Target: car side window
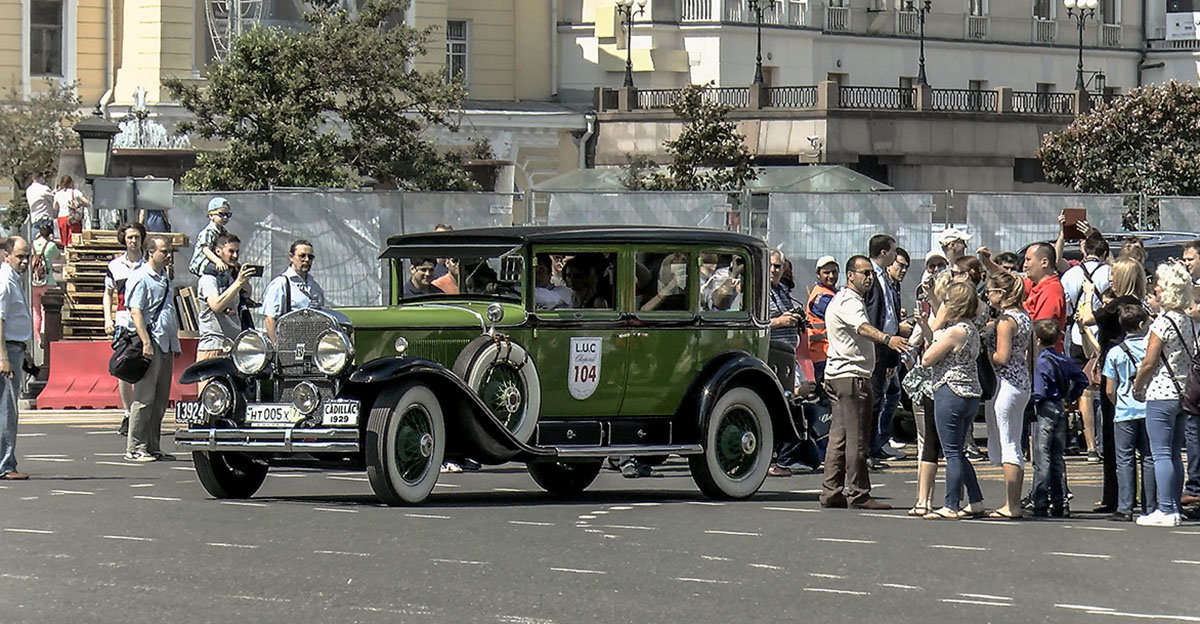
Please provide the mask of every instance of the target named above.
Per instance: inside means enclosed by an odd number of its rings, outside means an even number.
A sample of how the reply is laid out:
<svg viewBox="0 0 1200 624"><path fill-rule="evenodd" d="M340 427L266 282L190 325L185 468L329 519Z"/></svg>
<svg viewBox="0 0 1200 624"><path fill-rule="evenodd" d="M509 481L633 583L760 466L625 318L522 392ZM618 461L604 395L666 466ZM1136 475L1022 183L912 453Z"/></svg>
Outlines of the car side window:
<svg viewBox="0 0 1200 624"><path fill-rule="evenodd" d="M637 310L641 312L664 311L689 311L688 287L690 267L687 253L654 252L636 253L636 285L635 289Z"/></svg>
<svg viewBox="0 0 1200 624"><path fill-rule="evenodd" d="M700 311L705 312L735 312L745 310L745 303L744 281L745 261L743 257L735 254L702 252L700 256L700 272L699 279Z"/></svg>
<svg viewBox="0 0 1200 624"><path fill-rule="evenodd" d="M560 309L616 310L615 286L617 277L617 257L616 253L598 252L585 252L566 256L561 273L564 290L562 294L565 300L562 305L554 306Z"/></svg>

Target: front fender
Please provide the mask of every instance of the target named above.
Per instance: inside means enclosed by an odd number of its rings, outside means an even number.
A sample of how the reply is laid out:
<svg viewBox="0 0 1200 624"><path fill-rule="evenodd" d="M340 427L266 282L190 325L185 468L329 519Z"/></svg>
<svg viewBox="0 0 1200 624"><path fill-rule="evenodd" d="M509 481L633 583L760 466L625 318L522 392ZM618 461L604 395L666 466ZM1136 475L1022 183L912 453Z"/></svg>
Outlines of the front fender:
<svg viewBox="0 0 1200 624"><path fill-rule="evenodd" d="M688 433L691 440L701 440L704 422L720 395L728 388L735 385L743 385L754 389L763 399L771 416L777 442L799 439L783 389L772 369L760 359L748 353L738 351L725 353L713 358L694 379L686 395L687 399L681 404L676 414L678 423L695 427Z"/></svg>
<svg viewBox="0 0 1200 624"><path fill-rule="evenodd" d="M195 383L216 377L237 378L239 374L230 357L218 357L198 361L189 366L180 376L179 384L188 384Z"/></svg>
<svg viewBox="0 0 1200 624"><path fill-rule="evenodd" d="M359 386L364 396L376 395L381 388L411 380L423 383L431 387L441 402L448 432L447 455L467 457L486 463L492 464L552 457L557 454L553 450L531 446L517 439L492 413L458 375L436 362L421 358L398 356L371 360L349 375L348 384Z"/></svg>

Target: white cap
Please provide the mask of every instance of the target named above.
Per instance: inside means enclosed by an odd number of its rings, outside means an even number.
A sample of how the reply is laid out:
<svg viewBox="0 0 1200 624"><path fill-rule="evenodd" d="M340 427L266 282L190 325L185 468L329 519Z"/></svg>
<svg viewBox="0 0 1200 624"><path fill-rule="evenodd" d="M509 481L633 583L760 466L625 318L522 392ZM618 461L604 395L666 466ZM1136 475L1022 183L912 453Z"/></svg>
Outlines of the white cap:
<svg viewBox="0 0 1200 624"><path fill-rule="evenodd" d="M832 255L826 255L819 258L816 262L815 266L817 271L829 264L835 264L836 266L837 261Z"/></svg>
<svg viewBox="0 0 1200 624"><path fill-rule="evenodd" d="M956 228L951 227L944 230L940 235L938 240L940 245L945 246L956 240L962 240L964 243L970 241L971 237L970 235Z"/></svg>
<svg viewBox="0 0 1200 624"><path fill-rule="evenodd" d="M937 250L931 250L926 254L925 259L925 263L928 264L932 260L936 258L940 259L944 262L947 262L947 260L944 255L944 254Z"/></svg>

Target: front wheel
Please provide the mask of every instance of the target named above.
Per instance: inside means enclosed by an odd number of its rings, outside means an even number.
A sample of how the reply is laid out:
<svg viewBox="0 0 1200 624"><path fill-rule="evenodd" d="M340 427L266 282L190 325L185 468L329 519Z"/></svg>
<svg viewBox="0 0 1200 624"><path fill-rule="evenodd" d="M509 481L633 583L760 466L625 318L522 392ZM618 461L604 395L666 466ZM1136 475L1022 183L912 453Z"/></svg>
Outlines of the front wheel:
<svg viewBox="0 0 1200 624"><path fill-rule="evenodd" d="M388 505L418 504L427 498L437 481L445 450L445 426L441 406L433 392L428 386L420 383L409 383L382 394L373 407L367 423L366 450L367 477L378 499Z"/></svg>
<svg viewBox="0 0 1200 624"><path fill-rule="evenodd" d="M230 452L202 451L193 451L193 463L200 481L207 492L218 499L240 499L249 498L254 495L264 482L269 468L266 463L252 459L245 454Z"/></svg>
<svg viewBox="0 0 1200 624"><path fill-rule="evenodd" d="M689 466L694 480L704 494L712 498L736 499L749 497L759 489L766 478L773 450L773 433L769 412L762 398L750 388L739 386L726 390L717 400L710 413L705 416L703 427L703 454L689 456Z"/></svg>
<svg viewBox="0 0 1200 624"><path fill-rule="evenodd" d="M572 495L580 493L593 482L601 470L602 460L586 460L569 462L529 462L527 467L532 478L540 487L549 492L562 495Z"/></svg>

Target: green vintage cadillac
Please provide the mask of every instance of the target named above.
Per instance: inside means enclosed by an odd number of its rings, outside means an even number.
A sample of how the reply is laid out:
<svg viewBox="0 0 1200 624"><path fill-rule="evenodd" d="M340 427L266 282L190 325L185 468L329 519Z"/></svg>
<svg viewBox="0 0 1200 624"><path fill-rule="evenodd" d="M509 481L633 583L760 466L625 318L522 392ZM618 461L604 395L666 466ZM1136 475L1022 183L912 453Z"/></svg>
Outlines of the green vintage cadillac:
<svg viewBox="0 0 1200 624"><path fill-rule="evenodd" d="M767 248L761 240L736 233L694 228L576 227L495 228L393 236L382 256L391 275L386 307L294 310L278 318L275 340L252 330L239 335L229 357L198 362L181 375L181 383L205 382L199 401L178 406L176 445L192 450L198 478L216 498L245 498L258 491L270 466L308 466L365 470L375 494L388 505L415 504L429 497L444 461L524 462L537 484L560 495L580 492L596 478L606 456L687 456L694 480L707 496L737 499L755 494L765 479L775 441L797 435L779 377L767 364ZM434 267L443 267L447 274L433 281Z"/></svg>

